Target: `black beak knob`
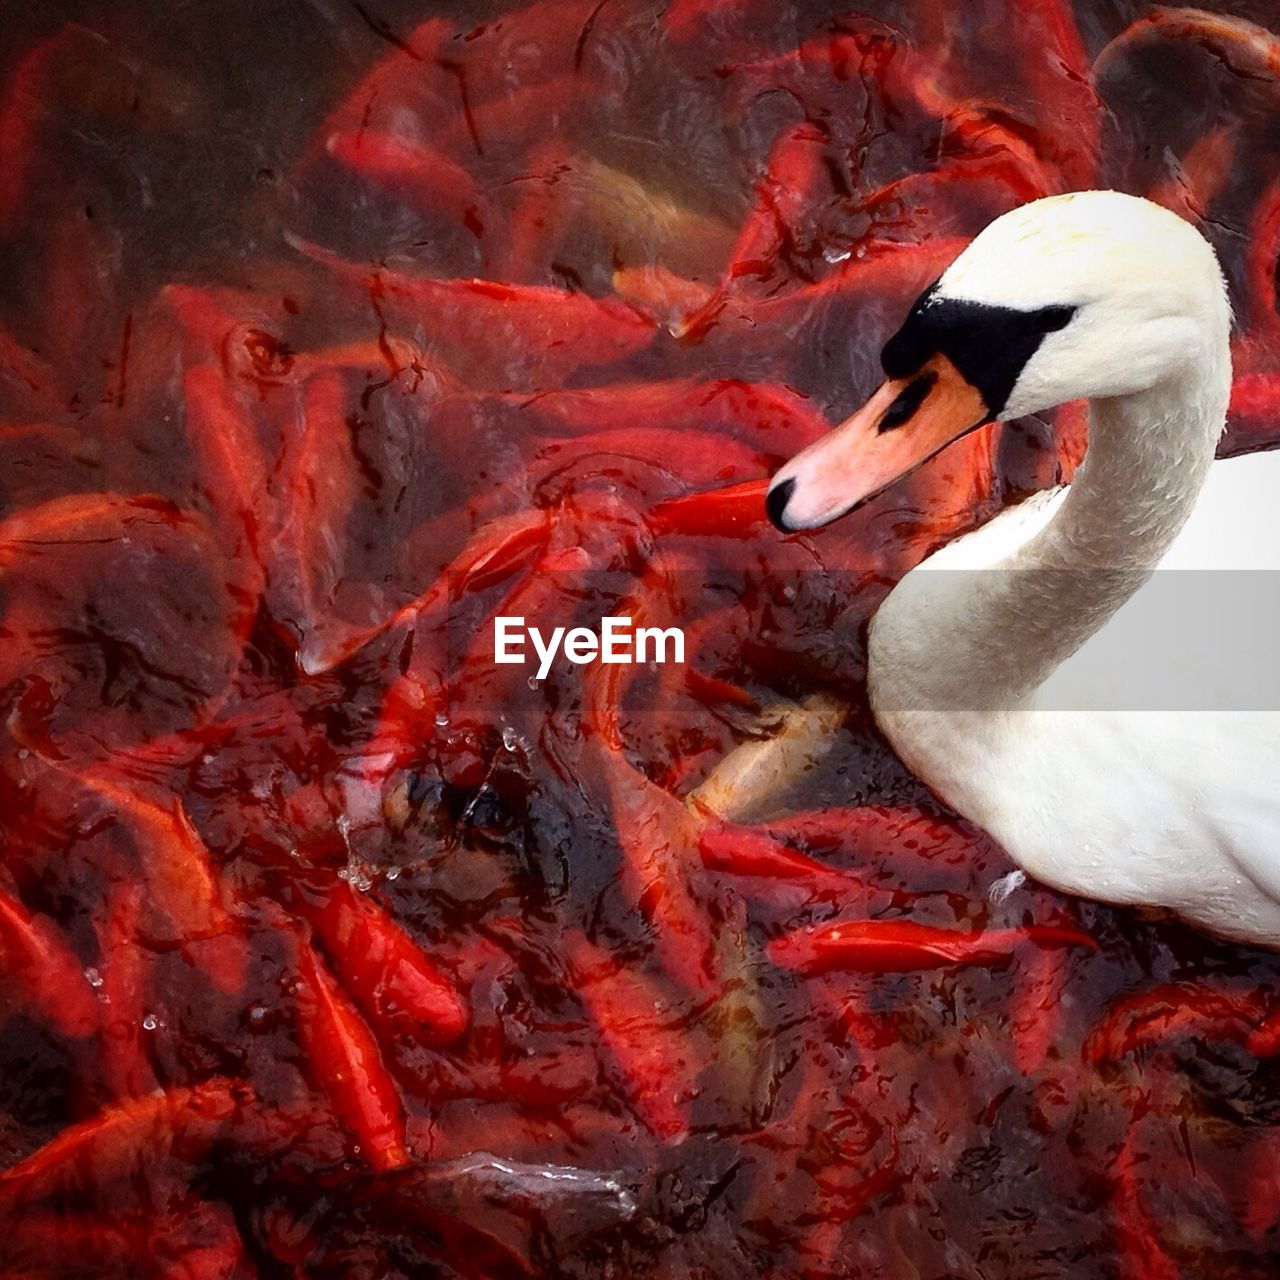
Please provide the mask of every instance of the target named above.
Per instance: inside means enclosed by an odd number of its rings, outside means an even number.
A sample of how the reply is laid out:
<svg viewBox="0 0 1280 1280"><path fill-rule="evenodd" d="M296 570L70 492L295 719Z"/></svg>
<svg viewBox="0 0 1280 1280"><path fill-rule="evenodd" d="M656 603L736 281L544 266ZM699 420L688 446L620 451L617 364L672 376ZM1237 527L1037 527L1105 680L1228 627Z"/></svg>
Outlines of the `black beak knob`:
<svg viewBox="0 0 1280 1280"><path fill-rule="evenodd" d="M781 532L789 532L784 520L785 512L796 483L795 479L787 479L770 487L766 497L766 512L771 523Z"/></svg>

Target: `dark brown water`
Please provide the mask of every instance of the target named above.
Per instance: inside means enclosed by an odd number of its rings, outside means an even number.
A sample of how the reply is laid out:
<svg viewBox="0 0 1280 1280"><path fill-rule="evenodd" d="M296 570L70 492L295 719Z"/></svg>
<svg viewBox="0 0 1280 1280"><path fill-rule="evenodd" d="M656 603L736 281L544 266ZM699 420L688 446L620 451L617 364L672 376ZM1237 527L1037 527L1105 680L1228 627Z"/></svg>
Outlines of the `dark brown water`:
<svg viewBox="0 0 1280 1280"><path fill-rule="evenodd" d="M1222 255L1237 311L1237 391L1225 450L1275 440L1278 83L1268 4L1233 5L1231 19L1133 4L1020 0L872 5L544 0L527 7L316 0L268 5L8 4L0 53L0 1167L0 1272L15 1276L892 1277L907 1280L1272 1275L1280 1199L1275 957L1025 884L991 897L1009 862L909 776L875 732L862 691L864 621L900 573L1005 502L1069 476L1084 443L1078 411L976 434L852 518L816 536L781 538L763 519L762 480L875 387L880 347L916 295L993 215L1041 194L1100 185L1152 196L1198 222ZM635 667L494 665L492 618L593 627L610 612L687 629L686 663ZM762 791L742 821L719 820L686 803L724 759L818 696L841 707L831 751ZM838 919L852 932L827 968L795 940ZM1069 776L1036 803L1074 804Z"/></svg>

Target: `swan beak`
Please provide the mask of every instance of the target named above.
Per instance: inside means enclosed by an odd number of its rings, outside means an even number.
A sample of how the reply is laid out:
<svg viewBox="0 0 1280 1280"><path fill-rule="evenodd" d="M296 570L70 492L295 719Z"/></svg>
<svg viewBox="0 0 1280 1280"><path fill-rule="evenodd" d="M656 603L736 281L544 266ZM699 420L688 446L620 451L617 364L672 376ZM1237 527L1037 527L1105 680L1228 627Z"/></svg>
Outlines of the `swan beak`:
<svg viewBox="0 0 1280 1280"><path fill-rule="evenodd" d="M818 528L856 509L960 437L989 421L991 416L982 396L944 355L936 355L908 378L886 381L865 405L839 426L792 458L773 478L765 501L771 523L784 532Z"/></svg>

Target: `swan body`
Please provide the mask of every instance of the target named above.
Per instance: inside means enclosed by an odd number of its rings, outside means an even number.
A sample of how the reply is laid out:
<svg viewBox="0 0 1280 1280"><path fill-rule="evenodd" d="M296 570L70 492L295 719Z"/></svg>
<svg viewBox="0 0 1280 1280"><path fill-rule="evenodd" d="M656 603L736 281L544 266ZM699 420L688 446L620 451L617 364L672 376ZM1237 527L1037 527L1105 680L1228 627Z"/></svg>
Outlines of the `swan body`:
<svg viewBox="0 0 1280 1280"><path fill-rule="evenodd" d="M1280 948L1280 710L1274 654L1279 612L1269 576L1214 571L1280 569L1280 452L1214 461L1230 389L1230 315L1217 258L1196 230L1159 206L1113 192L1084 192L1031 203L991 224L922 298L884 352L888 382L858 415L787 463L770 487L770 514L782 528L815 527L872 498L891 481L983 421L1021 416L1082 396L1090 399L1090 449L1072 485L1028 499L945 547L904 577L872 619L867 684L876 721L905 763L951 806L989 831L1028 874L1064 891L1116 903L1161 907L1224 937Z"/></svg>
<svg viewBox="0 0 1280 1280"><path fill-rule="evenodd" d="M1275 631L1260 639L1269 651L1233 673L1225 690L1203 669L1187 672L1191 707L1125 706L1124 689L1099 688L1114 669L1106 635L1133 614L1142 629L1153 620L1142 606L1149 582L1049 676L1026 707L985 710L904 711L913 675L899 664L894 634L903 626L929 625L931 591L889 599L870 629L870 686L878 722L904 761L954 807L991 833L1030 876L1065 891L1114 903L1163 906L1219 935L1280 947L1280 715L1240 705L1239 693L1274 664ZM1280 509L1269 496L1280 493L1280 451L1215 462L1201 500L1159 565L1160 573L1243 568L1223 561L1235 549L1250 568L1280 545ZM1064 487L1026 500L922 562L913 574L984 572L995 569L1056 517L1070 491ZM1234 616L1212 619L1224 634L1242 634L1255 621L1243 608ZM1178 635L1163 636L1171 646L1161 693L1180 678ZM1134 658L1134 645L1121 643L1117 655L1126 664Z"/></svg>

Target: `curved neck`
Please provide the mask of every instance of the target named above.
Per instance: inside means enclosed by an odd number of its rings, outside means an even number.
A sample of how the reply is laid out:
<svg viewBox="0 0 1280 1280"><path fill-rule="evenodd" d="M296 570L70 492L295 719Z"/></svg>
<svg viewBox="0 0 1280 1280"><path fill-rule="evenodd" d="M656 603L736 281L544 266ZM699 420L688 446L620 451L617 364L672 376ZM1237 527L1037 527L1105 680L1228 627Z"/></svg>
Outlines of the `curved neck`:
<svg viewBox="0 0 1280 1280"><path fill-rule="evenodd" d="M1224 422L1230 385L1229 351L1224 348L1145 392L1091 403L1090 449L1054 519L1016 549L985 563L909 575L882 608L873 627L871 661L882 705L902 699L902 708L995 710L1023 705L1056 668L1108 620L1149 577L1189 516L1207 476Z"/></svg>
<svg viewBox="0 0 1280 1280"><path fill-rule="evenodd" d="M1189 516L1208 475L1225 420L1229 379L1215 379L1199 364L1179 378L1164 382L1142 393L1090 402L1089 448L1057 515L1042 531L1007 559L1008 568L1149 572L1159 564Z"/></svg>

